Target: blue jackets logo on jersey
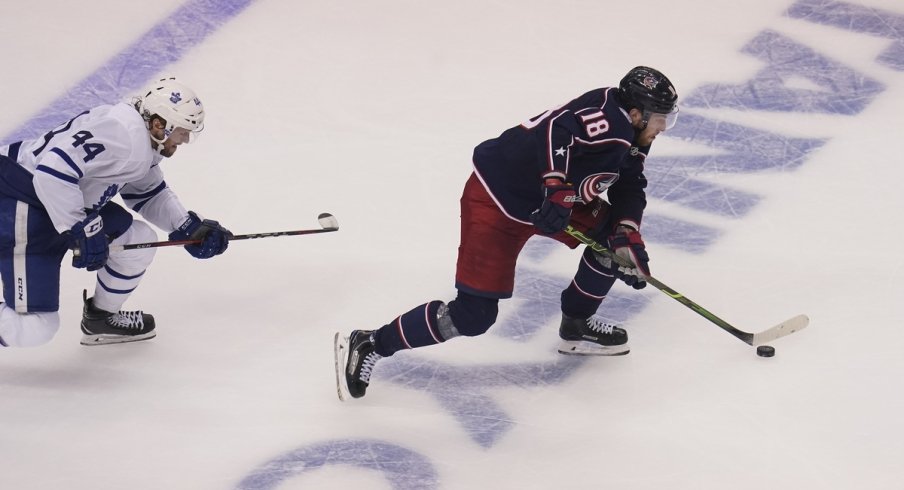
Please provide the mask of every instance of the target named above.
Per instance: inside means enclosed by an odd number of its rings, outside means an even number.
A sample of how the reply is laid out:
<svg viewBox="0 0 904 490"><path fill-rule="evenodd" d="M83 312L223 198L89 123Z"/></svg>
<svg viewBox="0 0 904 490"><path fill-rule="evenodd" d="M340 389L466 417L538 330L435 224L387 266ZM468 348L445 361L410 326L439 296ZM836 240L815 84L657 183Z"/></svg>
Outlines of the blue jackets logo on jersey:
<svg viewBox="0 0 904 490"><path fill-rule="evenodd" d="M604 192L620 178L618 173L603 172L603 173L592 174L586 177L582 182L580 186L580 195L587 204Z"/></svg>

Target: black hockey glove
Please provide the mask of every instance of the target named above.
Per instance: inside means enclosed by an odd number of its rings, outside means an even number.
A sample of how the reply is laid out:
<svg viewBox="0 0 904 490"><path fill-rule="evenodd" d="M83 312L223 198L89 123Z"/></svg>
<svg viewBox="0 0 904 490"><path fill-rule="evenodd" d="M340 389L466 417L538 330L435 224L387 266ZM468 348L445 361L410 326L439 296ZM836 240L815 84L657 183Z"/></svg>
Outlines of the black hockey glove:
<svg viewBox="0 0 904 490"><path fill-rule="evenodd" d="M620 280L638 290L646 287L646 277L650 275L649 266L649 257L646 251L640 232L626 226L619 226L614 234L608 237L609 248L618 256L631 263L635 267L623 267L607 257L598 255L597 260Z"/></svg>
<svg viewBox="0 0 904 490"><path fill-rule="evenodd" d="M539 209L535 210L529 217L530 221L544 234L555 234L565 229L568 224L573 206L576 199L576 194L572 185L565 183L561 178L555 177L545 178L542 189L544 194L544 200Z"/></svg>
<svg viewBox="0 0 904 490"><path fill-rule="evenodd" d="M72 266L78 268L85 268L90 271L96 271L104 266L109 256L109 243L103 229L103 221L101 217L93 213L75 225L68 231L64 233L68 243L68 247L73 250Z"/></svg>
<svg viewBox="0 0 904 490"><path fill-rule="evenodd" d="M210 258L225 252L228 246L228 241L233 235L230 231L221 225L217 221L200 218L195 212L189 210L189 218L176 230L169 234L169 240L201 240L200 244L191 244L184 247L192 256L202 259Z"/></svg>

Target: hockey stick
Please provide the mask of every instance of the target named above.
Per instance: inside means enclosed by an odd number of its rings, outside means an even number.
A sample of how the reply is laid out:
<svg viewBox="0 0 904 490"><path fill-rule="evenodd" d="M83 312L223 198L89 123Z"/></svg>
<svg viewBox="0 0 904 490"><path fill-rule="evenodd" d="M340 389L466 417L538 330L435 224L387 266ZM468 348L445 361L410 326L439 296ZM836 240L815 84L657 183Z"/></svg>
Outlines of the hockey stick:
<svg viewBox="0 0 904 490"><path fill-rule="evenodd" d="M320 229L312 229L262 233L235 235L229 238L229 241L252 239L285 236L292 236L322 233L337 231L339 228L338 220L330 213L321 213L318 217L318 221L321 227ZM201 243L201 240L173 240L169 241L165 241L119 245L111 245L108 249L112 252L137 249L188 245ZM79 255L78 249L72 251L75 256Z"/></svg>
<svg viewBox="0 0 904 490"><path fill-rule="evenodd" d="M810 321L806 315L798 315L759 333L750 333L738 329L675 290L653 277L648 275L646 282L652 285L672 298L681 303L737 338L752 346L758 346L779 338L789 335L806 327ZM574 228L568 224L565 232L598 253L612 260L623 267L635 268L633 264Z"/></svg>

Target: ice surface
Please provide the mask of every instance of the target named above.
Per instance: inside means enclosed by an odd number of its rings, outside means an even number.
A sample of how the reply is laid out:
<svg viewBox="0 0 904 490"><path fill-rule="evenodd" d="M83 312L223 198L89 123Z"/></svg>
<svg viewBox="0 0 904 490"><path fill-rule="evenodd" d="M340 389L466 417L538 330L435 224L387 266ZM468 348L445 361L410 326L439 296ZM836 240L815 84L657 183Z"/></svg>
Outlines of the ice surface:
<svg viewBox="0 0 904 490"><path fill-rule="evenodd" d="M4 65L2 142L41 132L98 102L117 100L154 76L175 74L197 90L209 115L202 139L164 163L168 181L189 207L243 234L316 227L318 213L331 212L342 224L338 233L235 242L225 256L202 262L175 248L162 249L128 306L157 316L159 336L150 342L89 348L78 345L81 289L93 289L93 275L63 265L60 332L51 344L36 349L0 351L0 489L568 488L697 489L899 489L904 441L902 259L900 139L904 131L904 13L901 2L801 0L651 2L486 2L165 0L137 9L125 2L36 0L0 5ZM774 342L776 356L770 360L659 292L616 286L599 314L628 328L633 349L627 357L590 359L556 355L558 296L574 272L581 253L535 238L521 257L515 297L501 304L500 320L487 335L397 355L379 363L367 398L344 405L335 398L331 342L334 331L378 327L425 300L453 298L459 199L475 144L589 89L612 84L637 63L658 67L675 82L684 103L677 128L657 141L647 165L651 196L645 226L654 275L744 331L759 331L802 312L811 316L810 328Z"/></svg>

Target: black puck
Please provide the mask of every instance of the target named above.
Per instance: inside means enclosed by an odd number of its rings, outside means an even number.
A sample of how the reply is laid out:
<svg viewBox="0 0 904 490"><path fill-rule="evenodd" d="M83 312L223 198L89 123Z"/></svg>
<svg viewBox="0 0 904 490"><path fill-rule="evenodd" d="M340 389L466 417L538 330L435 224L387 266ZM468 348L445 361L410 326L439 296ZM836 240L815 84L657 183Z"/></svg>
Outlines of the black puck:
<svg viewBox="0 0 904 490"><path fill-rule="evenodd" d="M758 356L763 357L773 357L775 354L775 349L771 346L766 345L762 345L757 347L756 352Z"/></svg>

